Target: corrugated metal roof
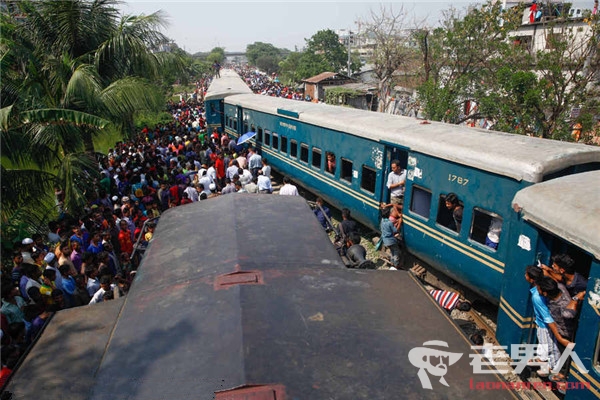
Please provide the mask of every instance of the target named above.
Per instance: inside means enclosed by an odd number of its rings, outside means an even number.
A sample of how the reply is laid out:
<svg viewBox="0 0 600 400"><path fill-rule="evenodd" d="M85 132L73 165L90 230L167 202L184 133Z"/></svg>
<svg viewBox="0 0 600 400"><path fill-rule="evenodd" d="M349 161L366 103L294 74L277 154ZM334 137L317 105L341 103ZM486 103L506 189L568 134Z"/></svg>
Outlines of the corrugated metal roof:
<svg viewBox="0 0 600 400"><path fill-rule="evenodd" d="M330 78L338 76L343 79L349 79L349 78L343 75L337 73L331 72L324 72L322 73L304 80L301 82L315 83L319 83Z"/></svg>

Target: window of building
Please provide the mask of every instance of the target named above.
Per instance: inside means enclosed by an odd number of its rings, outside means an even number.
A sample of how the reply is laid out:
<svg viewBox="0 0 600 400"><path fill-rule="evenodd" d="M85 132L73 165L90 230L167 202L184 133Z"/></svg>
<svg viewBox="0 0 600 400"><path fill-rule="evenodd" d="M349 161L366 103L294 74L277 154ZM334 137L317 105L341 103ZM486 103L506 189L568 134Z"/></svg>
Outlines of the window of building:
<svg viewBox="0 0 600 400"><path fill-rule="evenodd" d="M325 171L332 174L335 174L336 166L336 158L334 153L332 152L326 152L326 160Z"/></svg>
<svg viewBox="0 0 600 400"><path fill-rule="evenodd" d="M431 191L414 185L412 187L412 194L410 202L410 211L427 219L429 219L430 215L432 195Z"/></svg>
<svg viewBox="0 0 600 400"><path fill-rule="evenodd" d="M313 167L315 167L319 169L321 168L321 160L322 156L321 151L320 149L313 147L312 152L312 163Z"/></svg>
<svg viewBox="0 0 600 400"><path fill-rule="evenodd" d="M494 213L475 207L473 210L473 216L470 234L470 239L477 242L485 245L491 249L497 250L501 236L503 220L500 216Z"/></svg>
<svg viewBox="0 0 600 400"><path fill-rule="evenodd" d="M265 129L264 134L264 144L268 146L270 146L271 133L270 131Z"/></svg>
<svg viewBox="0 0 600 400"><path fill-rule="evenodd" d="M278 133L273 132L272 135L272 146L273 148L278 150L279 148L279 136L276 134Z"/></svg>
<svg viewBox="0 0 600 400"><path fill-rule="evenodd" d="M287 153L288 149L287 141L287 137L283 136L281 136L281 146L280 148L282 152Z"/></svg>
<svg viewBox="0 0 600 400"><path fill-rule="evenodd" d="M361 181L361 188L371 193L375 193L376 181L377 175L375 169L364 165L362 166Z"/></svg>
<svg viewBox="0 0 600 400"><path fill-rule="evenodd" d="M263 142L263 129L260 127L258 127L257 134L256 138L257 142Z"/></svg>
<svg viewBox="0 0 600 400"><path fill-rule="evenodd" d="M296 140L291 140L290 145L290 156L297 159L298 145Z"/></svg>
<svg viewBox="0 0 600 400"><path fill-rule="evenodd" d="M308 150L308 145L302 143L301 145L300 154L300 160L304 162L308 162L309 151Z"/></svg>
<svg viewBox="0 0 600 400"><path fill-rule="evenodd" d="M350 160L343 158L342 159L341 172L340 179L341 179L348 182L352 182L353 168L353 162Z"/></svg>
<svg viewBox="0 0 600 400"><path fill-rule="evenodd" d="M462 225L463 204L454 193L445 194L440 196L438 204L438 212L436 222L441 225L455 232L460 233Z"/></svg>

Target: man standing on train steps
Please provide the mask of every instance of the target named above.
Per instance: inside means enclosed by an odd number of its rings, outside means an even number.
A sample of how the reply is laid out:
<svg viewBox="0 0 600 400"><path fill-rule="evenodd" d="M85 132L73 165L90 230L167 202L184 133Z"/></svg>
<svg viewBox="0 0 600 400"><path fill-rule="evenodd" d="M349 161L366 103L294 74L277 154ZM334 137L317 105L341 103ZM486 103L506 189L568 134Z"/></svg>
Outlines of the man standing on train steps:
<svg viewBox="0 0 600 400"><path fill-rule="evenodd" d="M261 170L262 166L262 157L258 154L257 154L255 149L251 147L251 148L248 149L249 156L248 161L248 166L251 172L253 177L258 177L258 172Z"/></svg>
<svg viewBox="0 0 600 400"><path fill-rule="evenodd" d="M388 174L387 186L390 191L390 203L400 205L402 208L404 197L405 186L406 176L406 170L403 170L398 160L392 160L391 165L391 171L389 175Z"/></svg>

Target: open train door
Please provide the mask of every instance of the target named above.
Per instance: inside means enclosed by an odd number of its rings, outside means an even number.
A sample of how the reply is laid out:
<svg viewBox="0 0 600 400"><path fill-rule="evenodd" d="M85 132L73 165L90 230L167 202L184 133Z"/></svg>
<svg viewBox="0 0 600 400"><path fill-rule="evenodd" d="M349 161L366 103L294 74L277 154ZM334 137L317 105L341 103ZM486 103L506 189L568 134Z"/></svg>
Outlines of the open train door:
<svg viewBox="0 0 600 400"><path fill-rule="evenodd" d="M588 279L586 294L580 305L578 320L573 341L575 345L573 350L577 357L571 356L569 360L568 388L580 390L567 390L567 398L587 399L600 397L600 233L598 219L600 212L598 183L600 179L600 171L592 171L550 180L519 191L513 199L513 208L518 212L523 223L512 230L510 241L516 245L507 264L514 266L505 270L498 319L497 338L502 345L518 344L527 341L531 343L535 335L528 290L529 286L522 277L526 266L538 262L551 266L551 257L557 254L568 254L575 262L575 271Z"/></svg>
<svg viewBox="0 0 600 400"><path fill-rule="evenodd" d="M385 143L386 147L385 154L385 161L383 166L384 176L385 177L383 181L381 197L382 201L389 203L390 201L390 194L387 188L387 178L391 171L390 167L393 160L399 160L401 165L403 169L407 169L408 157L408 148L399 147L395 144L389 143Z"/></svg>

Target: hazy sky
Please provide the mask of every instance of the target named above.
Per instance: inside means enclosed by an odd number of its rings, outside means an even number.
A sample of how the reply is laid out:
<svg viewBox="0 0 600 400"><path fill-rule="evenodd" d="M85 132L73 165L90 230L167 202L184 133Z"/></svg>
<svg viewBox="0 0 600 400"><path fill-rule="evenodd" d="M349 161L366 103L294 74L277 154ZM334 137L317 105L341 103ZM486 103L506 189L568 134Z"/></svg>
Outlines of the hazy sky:
<svg viewBox="0 0 600 400"><path fill-rule="evenodd" d="M206 1L191 0L187 1L129 0L121 8L124 13L139 15L152 13L161 10L167 14L170 24L165 33L188 52L208 51L217 46L223 47L228 51L244 51L247 45L258 41L272 44L277 47L293 50L295 45L300 49L305 45L305 39L324 29L355 29L357 19L369 20L370 10L378 11L382 4L389 7L391 3L383 3L372 1L348 1L340 2L322 1L290 2ZM451 2L458 9L466 8L473 1L437 1L429 0L411 1L396 1L393 5L394 11L399 11L401 6L412 15L418 15L420 19L429 16L428 24L436 25L441 10L448 8Z"/></svg>
<svg viewBox="0 0 600 400"><path fill-rule="evenodd" d="M355 20L369 20L371 10L378 11L382 5L389 7L393 4L393 9L398 12L402 6L410 16L409 21L426 19L428 26L435 26L439 20L441 11L448 9L451 5L459 10L464 10L471 4L483 3L476 0L469 1L401 0L391 3L383 3L376 1L345 1L341 2L325 1L285 2L281 1L260 2L242 1L211 1L189 0L185 1L149 0L130 0L121 5L122 12L128 14L148 14L161 10L167 15L170 25L164 32L182 48L188 52L208 51L217 46L224 47L226 51L245 51L247 45L258 41L272 44L277 47L293 50L296 45L301 50L307 38L324 29L356 29ZM592 8L594 0L576 0L572 2L580 7Z"/></svg>

